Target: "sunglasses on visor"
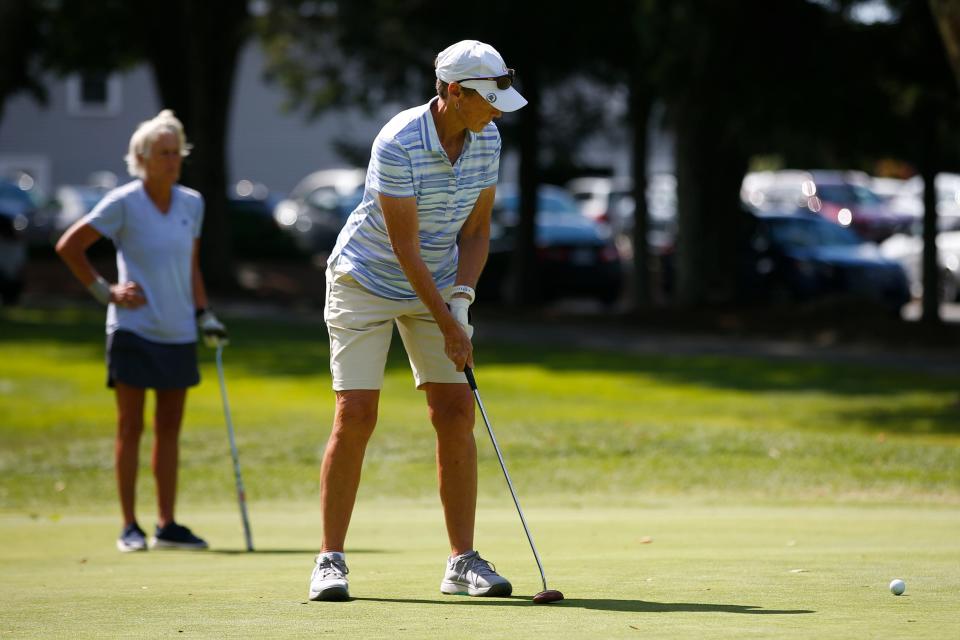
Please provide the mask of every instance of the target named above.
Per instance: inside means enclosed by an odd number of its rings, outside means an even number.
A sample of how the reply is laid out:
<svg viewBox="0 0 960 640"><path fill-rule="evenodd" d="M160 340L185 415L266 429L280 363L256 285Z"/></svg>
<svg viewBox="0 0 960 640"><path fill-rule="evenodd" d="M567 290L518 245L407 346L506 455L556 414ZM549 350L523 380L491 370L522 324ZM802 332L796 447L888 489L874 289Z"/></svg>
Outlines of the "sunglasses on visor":
<svg viewBox="0 0 960 640"><path fill-rule="evenodd" d="M507 73L508 74L496 77L488 77L466 78L457 81L462 83L462 82L474 80L495 81L498 89L503 90L509 89L513 84L515 76L515 69L507 69Z"/></svg>

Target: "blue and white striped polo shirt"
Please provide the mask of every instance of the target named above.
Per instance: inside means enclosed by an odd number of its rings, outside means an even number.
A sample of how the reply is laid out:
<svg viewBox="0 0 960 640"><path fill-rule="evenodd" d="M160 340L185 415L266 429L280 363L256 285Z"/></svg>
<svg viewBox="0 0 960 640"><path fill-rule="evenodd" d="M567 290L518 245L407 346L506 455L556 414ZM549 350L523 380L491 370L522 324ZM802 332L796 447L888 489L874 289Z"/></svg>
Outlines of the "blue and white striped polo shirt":
<svg viewBox="0 0 960 640"><path fill-rule="evenodd" d="M468 131L463 150L456 163L452 165L440 143L431 111L435 98L429 103L401 112L384 127L374 141L362 201L349 217L330 256L329 263L336 273L348 273L370 292L388 299L415 299L417 295L404 274L393 250L377 197L378 193L397 198L416 197L419 221L419 239L421 255L439 290L455 282L458 258L457 235L475 205L481 189L497 184L501 146L500 134L492 121L478 135Z"/></svg>

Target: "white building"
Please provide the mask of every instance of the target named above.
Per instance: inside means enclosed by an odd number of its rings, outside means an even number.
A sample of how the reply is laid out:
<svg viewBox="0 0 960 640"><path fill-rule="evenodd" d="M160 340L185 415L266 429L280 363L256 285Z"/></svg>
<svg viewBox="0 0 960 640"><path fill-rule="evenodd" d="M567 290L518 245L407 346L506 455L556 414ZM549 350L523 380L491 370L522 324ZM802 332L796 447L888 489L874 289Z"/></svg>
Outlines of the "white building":
<svg viewBox="0 0 960 640"><path fill-rule="evenodd" d="M145 65L124 73L46 78L50 101L45 109L23 93L8 99L0 130L0 177L21 178L23 188L32 184L39 194L50 194L60 184L87 184L94 173L106 171L115 174L121 183L128 179L123 160L132 131L142 121L155 115L161 108L150 69ZM263 81L264 54L255 40L242 51L235 81L228 139L229 184L244 180L266 185L273 192L286 193L303 177L314 170L349 166L349 162L337 153L334 142L342 140L367 149L382 125L404 105L384 104L377 114L366 116L357 109L331 111L310 122L300 112L285 112L283 89ZM621 131L607 131L593 136L582 151L581 159L592 166L607 166L614 175L629 174L629 137ZM672 144L652 126L651 173L668 171L672 163ZM506 154L500 170L505 181L515 180L517 165L515 154ZM625 109L625 100L610 100L611 110Z"/></svg>
<svg viewBox="0 0 960 640"><path fill-rule="evenodd" d="M9 99L0 126L0 177L30 176L23 185L33 182L40 193L49 193L60 184L86 184L94 172L110 171L122 182L127 179L124 157L131 133L140 122L155 115L161 107L150 69L145 65L124 73L46 78L50 101L45 109L23 92ZM334 151L334 140L345 137L352 142L368 145L392 111L368 118L356 111L332 111L309 123L301 113L285 113L283 90L262 81L264 57L255 43L242 51L234 88L228 142L229 175L231 183L244 179L265 184L272 190L287 192L306 174L317 169L344 166L346 161Z"/></svg>

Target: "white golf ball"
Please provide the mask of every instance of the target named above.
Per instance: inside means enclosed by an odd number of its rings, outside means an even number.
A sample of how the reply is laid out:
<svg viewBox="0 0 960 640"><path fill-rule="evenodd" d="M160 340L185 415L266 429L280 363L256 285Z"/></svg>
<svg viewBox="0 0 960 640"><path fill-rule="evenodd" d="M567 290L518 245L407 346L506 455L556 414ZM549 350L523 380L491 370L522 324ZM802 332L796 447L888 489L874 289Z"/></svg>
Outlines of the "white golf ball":
<svg viewBox="0 0 960 640"><path fill-rule="evenodd" d="M889 588L893 594L898 596L903 594L906 587L905 582L901 579L895 579L890 583Z"/></svg>

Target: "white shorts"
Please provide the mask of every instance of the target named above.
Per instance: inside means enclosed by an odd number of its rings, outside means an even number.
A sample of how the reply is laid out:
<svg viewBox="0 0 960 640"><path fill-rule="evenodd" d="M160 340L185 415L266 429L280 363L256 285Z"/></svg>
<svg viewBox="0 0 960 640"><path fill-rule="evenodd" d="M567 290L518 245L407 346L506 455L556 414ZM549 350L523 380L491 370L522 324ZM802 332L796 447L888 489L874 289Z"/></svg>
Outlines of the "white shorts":
<svg viewBox="0 0 960 640"><path fill-rule="evenodd" d="M374 295L362 287L352 276L327 269L324 317L330 338L330 366L334 390L378 389L382 387L387 356L395 322L398 329L410 362L417 388L426 383L466 383L465 376L445 354L443 335L429 310L419 298L412 300L393 300ZM440 292L445 300L450 297L452 286Z"/></svg>

